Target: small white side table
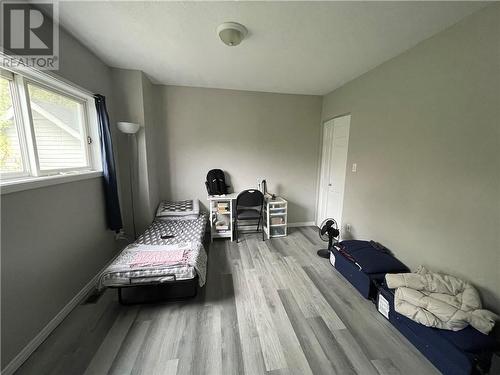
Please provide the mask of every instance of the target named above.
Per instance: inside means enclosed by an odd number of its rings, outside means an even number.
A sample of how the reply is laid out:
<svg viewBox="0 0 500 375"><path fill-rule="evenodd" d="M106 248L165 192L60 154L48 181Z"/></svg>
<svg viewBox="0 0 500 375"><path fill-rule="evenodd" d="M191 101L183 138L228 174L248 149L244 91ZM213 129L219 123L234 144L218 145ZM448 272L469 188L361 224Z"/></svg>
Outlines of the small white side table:
<svg viewBox="0 0 500 375"><path fill-rule="evenodd" d="M233 242L233 234L234 230L233 225L233 202L236 200L237 194L233 193L219 196L208 196L210 214L211 240L212 242L214 238L230 238ZM228 224L228 230L216 230L216 223L221 221ZM221 213L218 208L219 203L228 203L228 208L227 212Z"/></svg>

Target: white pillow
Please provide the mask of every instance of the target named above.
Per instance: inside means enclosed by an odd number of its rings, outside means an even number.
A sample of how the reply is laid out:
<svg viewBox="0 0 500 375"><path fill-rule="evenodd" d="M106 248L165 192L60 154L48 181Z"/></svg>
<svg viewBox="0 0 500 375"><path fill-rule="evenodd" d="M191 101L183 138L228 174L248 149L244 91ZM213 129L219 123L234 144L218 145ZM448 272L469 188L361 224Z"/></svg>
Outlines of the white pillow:
<svg viewBox="0 0 500 375"><path fill-rule="evenodd" d="M199 203L198 199L190 199L192 200L174 201L176 202L168 201L161 201L158 207L156 214L157 217L167 217L178 216L199 215Z"/></svg>

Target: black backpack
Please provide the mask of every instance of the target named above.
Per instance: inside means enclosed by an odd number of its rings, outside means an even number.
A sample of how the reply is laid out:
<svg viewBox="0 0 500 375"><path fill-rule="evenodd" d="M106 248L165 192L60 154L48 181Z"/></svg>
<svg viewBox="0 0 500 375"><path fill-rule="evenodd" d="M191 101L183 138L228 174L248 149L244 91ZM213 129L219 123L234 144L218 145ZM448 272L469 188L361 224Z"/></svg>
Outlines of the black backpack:
<svg viewBox="0 0 500 375"><path fill-rule="evenodd" d="M227 194L228 190L228 187L225 182L225 177L224 172L220 169L212 169L207 173L206 182L205 182L207 189L209 195L220 195Z"/></svg>

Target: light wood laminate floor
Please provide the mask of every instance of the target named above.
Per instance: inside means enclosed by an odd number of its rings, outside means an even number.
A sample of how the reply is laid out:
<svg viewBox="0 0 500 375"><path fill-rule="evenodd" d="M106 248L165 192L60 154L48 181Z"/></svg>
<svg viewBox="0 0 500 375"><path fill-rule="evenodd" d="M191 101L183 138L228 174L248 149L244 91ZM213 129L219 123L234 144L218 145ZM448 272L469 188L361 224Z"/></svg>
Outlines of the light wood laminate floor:
<svg viewBox="0 0 500 375"><path fill-rule="evenodd" d="M258 234L243 235L240 243L219 240L210 245L207 284L195 299L183 302L129 306L119 306L115 290L108 290L95 304L84 304L77 307L18 371L18 375L33 374L90 375L113 374L175 375L196 374L330 374L392 375L397 374L438 374L437 370L400 334L376 310L372 303L362 298L346 280L330 266L328 260L317 257L316 250L324 246L313 227L291 228L288 237L263 241Z"/></svg>

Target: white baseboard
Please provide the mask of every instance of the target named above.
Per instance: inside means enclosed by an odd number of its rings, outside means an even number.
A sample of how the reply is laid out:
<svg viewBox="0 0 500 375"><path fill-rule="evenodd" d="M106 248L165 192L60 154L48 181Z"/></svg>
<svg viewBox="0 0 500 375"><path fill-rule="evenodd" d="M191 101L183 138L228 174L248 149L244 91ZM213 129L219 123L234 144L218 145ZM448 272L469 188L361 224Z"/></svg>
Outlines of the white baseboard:
<svg viewBox="0 0 500 375"><path fill-rule="evenodd" d="M293 227L310 226L314 226L315 224L314 220L309 222L302 222L288 223L288 227Z"/></svg>
<svg viewBox="0 0 500 375"><path fill-rule="evenodd" d="M30 356L47 338L68 315L77 306L78 306L97 284L99 275L105 270L110 263L114 260L115 256L111 261L107 263L105 267L88 282L63 308L27 345L13 358L1 372L1 375L12 375Z"/></svg>

